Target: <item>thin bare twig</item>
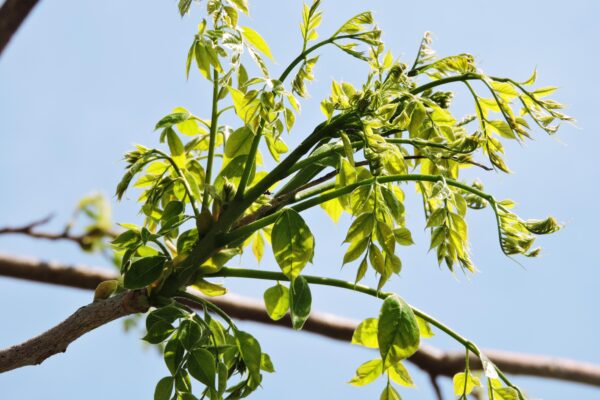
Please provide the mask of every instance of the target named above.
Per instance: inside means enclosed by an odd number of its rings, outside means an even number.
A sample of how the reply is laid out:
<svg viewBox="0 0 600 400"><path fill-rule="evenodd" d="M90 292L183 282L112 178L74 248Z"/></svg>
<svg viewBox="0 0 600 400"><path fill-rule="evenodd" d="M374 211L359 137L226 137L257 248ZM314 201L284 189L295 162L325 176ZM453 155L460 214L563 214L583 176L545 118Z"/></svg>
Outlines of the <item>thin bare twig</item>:
<svg viewBox="0 0 600 400"><path fill-rule="evenodd" d="M61 233L43 232L38 230L39 227L46 224L54 217L50 215L42 219L37 220L22 226L12 227L4 227L0 228L0 235L13 234L23 235L34 238L55 241L61 240L70 241L75 243L85 250L89 250L95 241L104 237L111 238L116 237L116 233L110 231L97 228L94 228L81 234L71 234L69 224Z"/></svg>

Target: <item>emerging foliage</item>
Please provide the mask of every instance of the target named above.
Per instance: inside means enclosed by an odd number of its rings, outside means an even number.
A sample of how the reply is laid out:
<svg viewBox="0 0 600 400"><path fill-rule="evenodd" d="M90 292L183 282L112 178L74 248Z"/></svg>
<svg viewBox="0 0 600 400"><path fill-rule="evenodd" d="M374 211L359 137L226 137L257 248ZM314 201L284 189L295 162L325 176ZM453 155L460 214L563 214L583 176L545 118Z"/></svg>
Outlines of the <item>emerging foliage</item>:
<svg viewBox="0 0 600 400"><path fill-rule="evenodd" d="M268 68L274 54L258 31L238 23L249 10L246 0L206 1L206 17L201 20L189 50L184 72L189 75L194 69L212 85L212 108L209 118L199 117L183 107L176 107L155 124L164 150L139 146L125 155L126 171L116 190L120 200L132 186L140 190L139 200L144 218L143 225L123 224L124 230L112 243L119 256L123 288L147 290L155 310L146 316L147 342L162 345L169 375L158 382L154 399L238 399L248 396L261 385L262 373L275 371L270 359L253 336L238 329L232 319L208 300L185 291L191 287L210 297L225 294L227 289L212 279L225 276L279 281L263 293L267 312L276 321L289 313L294 328L301 329L311 312L311 283L346 288L384 299L379 317L362 321L351 342L379 350L380 356L361 365L349 383L360 387L386 374L387 382L380 399L401 399L395 386L412 387L414 382L401 362L416 352L422 338L432 337L434 326L460 342L467 351L465 372L454 377L454 393L462 399L483 383L469 371L468 352L481 357L490 398L524 398L523 394L469 341L392 293L382 291L388 281L402 271L401 247L414 244L406 219L405 192L412 185L422 200L431 248L439 262L452 270L477 271L470 255L467 214L488 207L496 217L500 249L507 255L537 256L540 250L533 247L537 235L553 233L561 227L554 218L526 221L513 212L513 201L497 199L484 191L481 182L464 183L460 172L473 167L509 173L504 157L506 140L521 142L533 136L532 125L554 135L561 121L571 121L558 102L548 99L555 87L533 88L537 74L524 81L483 74L469 53L437 58L426 33L412 67L395 58L381 40L381 33L370 12L362 12L343 23L337 31L319 41L318 29L323 18L319 0L303 5L299 54L276 79ZM369 67L365 81L359 88L347 82L332 81L330 95L320 103L325 119L291 151L282 136L292 131L319 59L318 50L331 44ZM335 221L345 212L354 218L344 240L347 246L342 264L357 264L355 284L302 274L314 253L315 239L301 212L320 205ZM259 262L269 244L282 272L228 268L226 263L249 246ZM472 98L474 114L458 117L452 113L453 92L445 89L452 82L463 85ZM374 290L358 284L370 268L380 279ZM238 117L232 127L220 121L222 114L231 110ZM267 152L278 165L269 171L261 166ZM182 16L188 12L193 2L182 0L177 5ZM194 313L181 299L197 303L204 312ZM250 76L246 61L255 63L260 76Z"/></svg>

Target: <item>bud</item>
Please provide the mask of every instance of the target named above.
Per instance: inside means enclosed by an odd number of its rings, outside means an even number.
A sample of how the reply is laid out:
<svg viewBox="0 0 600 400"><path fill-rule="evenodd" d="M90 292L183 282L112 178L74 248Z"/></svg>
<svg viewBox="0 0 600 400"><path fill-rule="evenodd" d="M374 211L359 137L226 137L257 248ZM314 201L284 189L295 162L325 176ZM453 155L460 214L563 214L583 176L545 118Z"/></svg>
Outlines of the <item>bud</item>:
<svg viewBox="0 0 600 400"><path fill-rule="evenodd" d="M451 92L433 92L435 93L431 94L430 99L440 106L441 108L445 109L449 108L451 102L453 97L453 93Z"/></svg>
<svg viewBox="0 0 600 400"><path fill-rule="evenodd" d="M227 180L226 181L223 186L221 197L222 201L225 203L229 202L232 200L235 193L235 189L236 189L235 185Z"/></svg>

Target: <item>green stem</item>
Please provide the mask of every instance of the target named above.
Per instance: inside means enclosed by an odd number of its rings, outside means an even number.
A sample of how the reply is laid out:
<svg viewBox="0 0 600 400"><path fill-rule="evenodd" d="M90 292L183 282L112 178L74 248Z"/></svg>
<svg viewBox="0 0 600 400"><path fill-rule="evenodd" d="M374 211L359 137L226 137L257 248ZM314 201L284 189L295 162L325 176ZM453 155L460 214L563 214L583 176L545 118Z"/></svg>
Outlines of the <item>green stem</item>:
<svg viewBox="0 0 600 400"><path fill-rule="evenodd" d="M172 257L170 253L164 244L163 244L157 239L152 239L151 242L156 244L161 250L167 258L171 261L172 261Z"/></svg>
<svg viewBox="0 0 600 400"><path fill-rule="evenodd" d="M303 200L325 192L329 190L334 189L336 184L335 180L324 183L318 186L301 191L296 194L293 198L293 202L298 202Z"/></svg>
<svg viewBox="0 0 600 400"><path fill-rule="evenodd" d="M219 116L225 112L229 110L234 109L234 106L232 105L225 107L222 109L218 111L217 115Z"/></svg>
<svg viewBox="0 0 600 400"><path fill-rule="evenodd" d="M189 183L180 169L175 162L170 156L163 152L159 150L155 149L154 151L161 156L160 158L167 160L171 165L178 176L181 180L184 186L185 191L190 200L190 203L197 221L199 221L200 213L196 205L197 201L193 195Z"/></svg>
<svg viewBox="0 0 600 400"><path fill-rule="evenodd" d="M389 292L383 292L367 286L332 278L307 275L301 275L308 283L341 288L369 295L376 298L383 299L394 294ZM224 267L216 273L204 276L207 277L231 277L278 281L289 281L289 278L281 272L233 268ZM446 325L426 313L415 307L411 306L414 314L433 325L463 345L465 349L480 357L481 353L477 347L467 339ZM515 388L508 378L496 367L499 377L508 385ZM184 291L181 295L187 298L196 297ZM208 304L205 300L201 299L204 304Z"/></svg>
<svg viewBox="0 0 600 400"><path fill-rule="evenodd" d="M211 183L215 148L218 123L218 102L219 86L218 82L219 74L215 68L213 71L213 90L211 119L209 145L207 162L202 204L202 210L208 210L209 194L208 187Z"/></svg>
<svg viewBox="0 0 600 400"><path fill-rule="evenodd" d="M248 155L246 163L235 197L237 200L241 200L245 197L245 192L251 172L255 162L256 155L261 139L264 126L264 122L261 122L253 139ZM334 42L334 40L351 38L355 35L344 35L337 37L332 37L317 43L304 51L290 63L280 76L278 80L283 83L285 80L296 66L305 59L307 55L321 47Z"/></svg>
<svg viewBox="0 0 600 400"><path fill-rule="evenodd" d="M355 122L355 113L349 113L347 114L341 114L335 117L328 123L322 123L283 160L269 173L251 188L247 192L241 199L236 199L229 204L229 208L221 217L221 224L225 230L257 199L274 184L287 176L286 174L289 169L320 140L324 137L329 136Z"/></svg>
<svg viewBox="0 0 600 400"><path fill-rule="evenodd" d="M248 183L252 170L255 164L256 154L257 154L261 139L264 128L264 121L261 121L256 133L255 134L248 154L243 172L236 192L235 199L237 200L241 200L244 198L246 187Z"/></svg>
<svg viewBox="0 0 600 400"><path fill-rule="evenodd" d="M455 187L474 194L492 203L494 199L491 195L465 184L442 176L417 174L403 174L377 177L377 182L381 183L414 181L421 182L436 182L445 180L448 185ZM374 184L376 178L370 178L346 186L338 189L329 191L319 196L316 196L290 207L296 211L300 212L330 200L350 193L357 188L361 186ZM255 231L271 224L276 220L283 211L279 211L275 213L260 219L224 235L223 240L227 243L242 238Z"/></svg>
<svg viewBox="0 0 600 400"><path fill-rule="evenodd" d="M287 68L283 72L278 79L282 82L288 77L291 72L300 62L304 61L307 55L319 48L328 44L334 43L336 40L349 39L353 38L357 35L351 34L347 35L333 36L320 42L319 42L305 50L289 64Z"/></svg>
<svg viewBox="0 0 600 400"><path fill-rule="evenodd" d="M462 151L458 151L444 144L415 139L395 138L385 138L386 142L394 144L402 144L411 145L415 147L430 147L443 149L454 153L465 154L469 154L472 152ZM343 149L343 143L337 143L330 149L309 157L298 162L288 170L288 175L316 162L324 159L336 153L341 153ZM364 141L356 141L351 143L353 149L359 149L364 145Z"/></svg>
<svg viewBox="0 0 600 400"><path fill-rule="evenodd" d="M470 80L480 80L482 79L481 75L473 73L468 73L460 75L453 76L429 82L421 86L415 88L410 91L411 94L416 94L421 93L429 89L442 85L449 83L456 82L460 82Z"/></svg>
<svg viewBox="0 0 600 400"><path fill-rule="evenodd" d="M236 332L237 328L233 320L220 308L211 302L201 297L197 296L185 291L179 291L175 296L186 299L203 306L212 311L219 316Z"/></svg>

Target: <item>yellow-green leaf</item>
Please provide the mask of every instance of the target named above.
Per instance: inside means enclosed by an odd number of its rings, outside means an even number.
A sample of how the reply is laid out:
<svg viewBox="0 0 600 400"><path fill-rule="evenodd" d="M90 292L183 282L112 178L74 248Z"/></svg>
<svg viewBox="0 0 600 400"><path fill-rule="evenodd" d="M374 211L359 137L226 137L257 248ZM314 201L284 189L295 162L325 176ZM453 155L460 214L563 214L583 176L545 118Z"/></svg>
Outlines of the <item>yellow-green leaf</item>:
<svg viewBox="0 0 600 400"><path fill-rule="evenodd" d="M453 378L453 382L454 394L457 396L468 395L472 392L475 387L482 386L478 378L470 374L466 375L464 372L456 373Z"/></svg>
<svg viewBox="0 0 600 400"><path fill-rule="evenodd" d="M386 298L382 306L378 323L378 338L380 353L386 365L391 365L409 357L417 351L420 341L420 337L418 325L416 318L410 306L397 295L391 295Z"/></svg>
<svg viewBox="0 0 600 400"><path fill-rule="evenodd" d="M270 288L265 291L263 296L267 312L271 318L271 319L276 320L283 318L289 309L289 299L290 297L288 288L278 283L278 284Z"/></svg>
<svg viewBox="0 0 600 400"><path fill-rule="evenodd" d="M432 329L430 324L419 316L415 316L417 320L419 330L421 338L430 338L434 336L434 333Z"/></svg>
<svg viewBox="0 0 600 400"><path fill-rule="evenodd" d="M378 348L377 329L378 322L377 318L368 318L361 322L355 330L352 339L351 343L361 345L370 348Z"/></svg>
<svg viewBox="0 0 600 400"><path fill-rule="evenodd" d="M363 386L368 384L372 382L376 379L382 374L383 368L383 364L381 359L375 359L366 362L359 366L357 370L355 375L348 383L354 386Z"/></svg>
<svg viewBox="0 0 600 400"><path fill-rule="evenodd" d="M244 38L258 50L264 54L271 59L273 59L270 49L267 43L258 32L248 27L243 27L241 28Z"/></svg>
<svg viewBox="0 0 600 400"><path fill-rule="evenodd" d="M413 387L414 383L408 371L402 363L398 362L390 366L387 370L388 375L392 381L402 386L409 387Z"/></svg>
<svg viewBox="0 0 600 400"><path fill-rule="evenodd" d="M219 296L223 295L227 293L227 289L219 284L212 283L201 278L194 282L192 287L200 291L204 294L211 297Z"/></svg>
<svg viewBox="0 0 600 400"><path fill-rule="evenodd" d="M401 398L399 394L393 387L393 386L388 383L381 394L380 399L381 400L401 400Z"/></svg>
<svg viewBox="0 0 600 400"><path fill-rule="evenodd" d="M308 262L312 260L315 245L314 238L309 228L299 214L295 211L291 209L286 209L279 217L273 226L272 235L272 246L275 258L283 273L291 279L295 279L301 272Z"/></svg>

